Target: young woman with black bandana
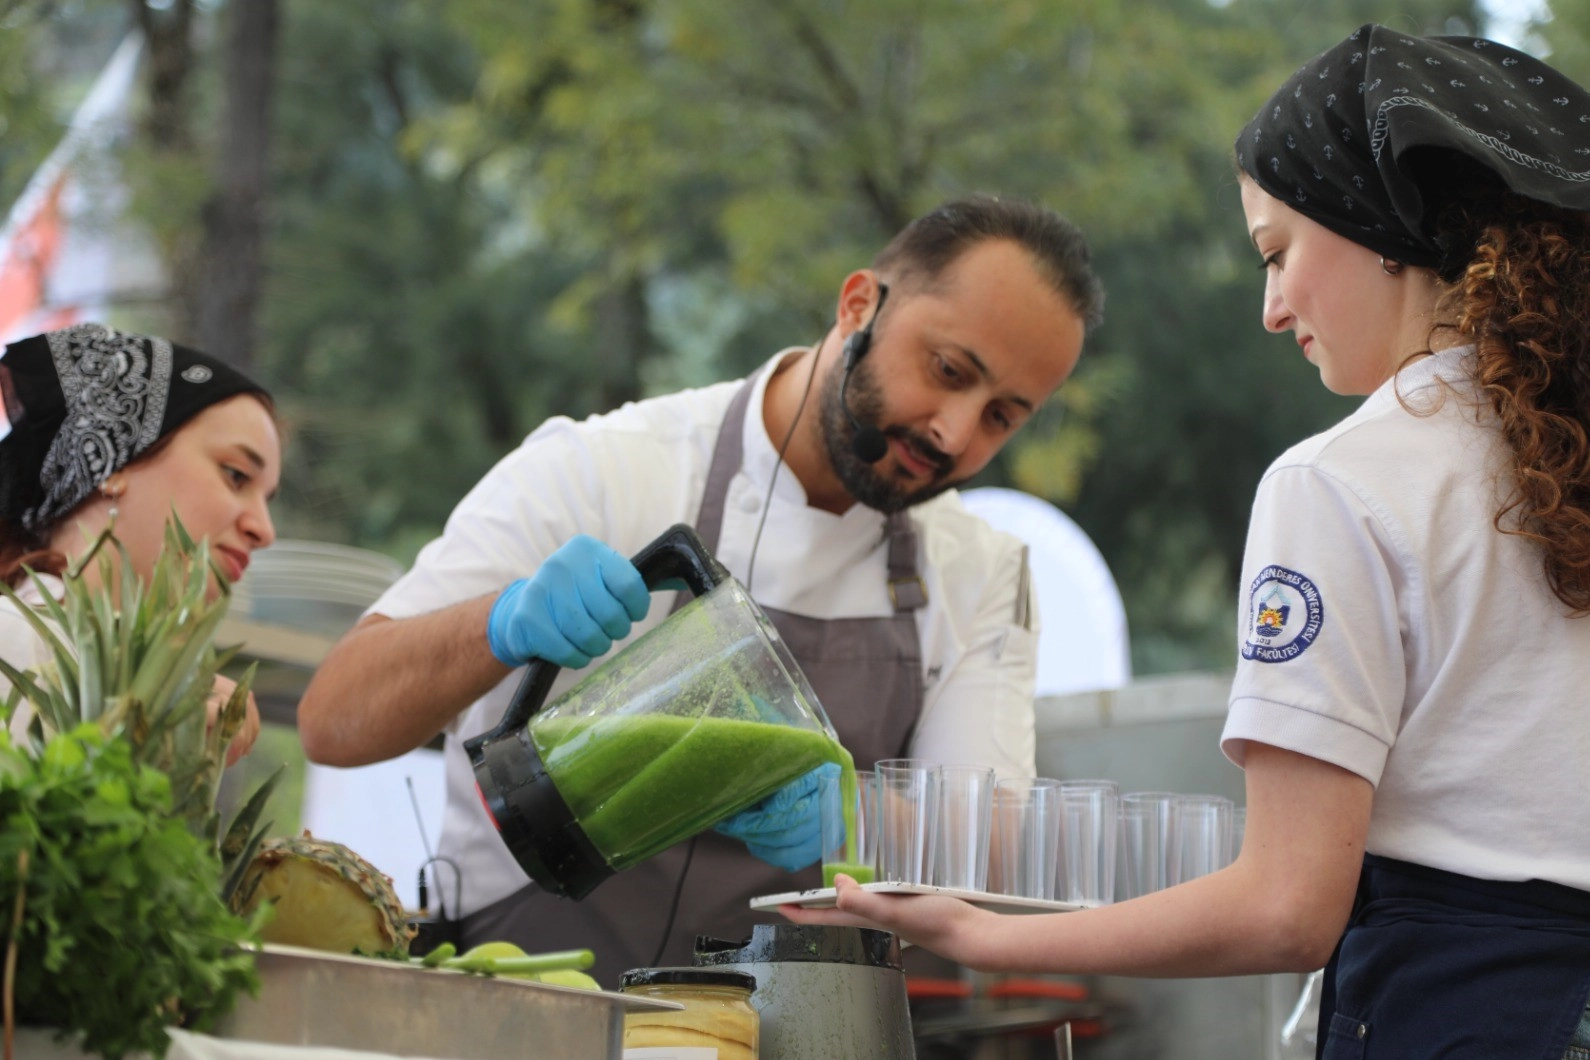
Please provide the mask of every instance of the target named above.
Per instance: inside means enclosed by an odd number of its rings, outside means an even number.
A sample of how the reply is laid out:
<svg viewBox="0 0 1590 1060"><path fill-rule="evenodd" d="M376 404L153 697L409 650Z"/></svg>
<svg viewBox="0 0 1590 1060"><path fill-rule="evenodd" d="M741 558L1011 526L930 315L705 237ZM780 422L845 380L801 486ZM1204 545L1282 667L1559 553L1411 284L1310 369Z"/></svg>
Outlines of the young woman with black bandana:
<svg viewBox="0 0 1590 1060"><path fill-rule="evenodd" d="M125 334L92 323L13 342L0 358L0 386L4 415L0 422L0 578L29 602L42 602L24 567L40 573L46 589L58 589L56 577L111 522L139 575L147 577L161 551L167 521L175 513L194 537L208 540L215 560L232 582L242 576L253 550L268 546L276 536L267 507L281 474L280 442L268 393L224 362L159 338ZM44 645L9 600L0 599L0 656L17 668L30 668L48 660ZM247 723L229 747L230 761L246 753L259 730L258 713L251 698ZM218 677L211 712L230 694L232 682ZM13 721L13 731L25 729L32 714L23 711ZM98 578L97 568L89 567L84 577ZM0 676L0 698L10 689Z"/></svg>
<svg viewBox="0 0 1590 1060"><path fill-rule="evenodd" d="M1278 458L1258 488L1244 564L1239 660L1222 747L1246 772L1248 815L1243 851L1229 869L1127 903L1057 916L1002 918L947 899L876 896L844 883L837 912L786 910L793 920L881 925L977 968L1166 976L1227 975L1327 967L1320 1035L1322 1057L1590 1057L1590 787L1582 782L1590 747L1590 485L1590 189L1590 94L1533 58L1484 39L1412 37L1370 24L1299 69L1241 133L1235 146L1248 228L1265 266L1264 326L1293 335L1330 390L1367 397L1352 417Z"/></svg>

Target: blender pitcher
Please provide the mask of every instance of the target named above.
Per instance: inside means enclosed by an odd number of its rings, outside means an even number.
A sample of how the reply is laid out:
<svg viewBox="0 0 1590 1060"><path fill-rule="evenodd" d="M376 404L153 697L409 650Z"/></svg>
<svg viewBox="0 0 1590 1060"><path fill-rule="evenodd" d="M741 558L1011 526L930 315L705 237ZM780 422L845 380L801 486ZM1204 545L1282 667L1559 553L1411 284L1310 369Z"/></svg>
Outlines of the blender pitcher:
<svg viewBox="0 0 1590 1060"><path fill-rule="evenodd" d="M532 659L500 724L465 744L483 803L506 845L529 876L546 891L578 900L610 876L746 808L825 761L851 766L818 700L772 623L686 524L677 524L631 558L650 589L683 581L695 598L592 672L545 709L540 709L560 668L544 659Z"/></svg>

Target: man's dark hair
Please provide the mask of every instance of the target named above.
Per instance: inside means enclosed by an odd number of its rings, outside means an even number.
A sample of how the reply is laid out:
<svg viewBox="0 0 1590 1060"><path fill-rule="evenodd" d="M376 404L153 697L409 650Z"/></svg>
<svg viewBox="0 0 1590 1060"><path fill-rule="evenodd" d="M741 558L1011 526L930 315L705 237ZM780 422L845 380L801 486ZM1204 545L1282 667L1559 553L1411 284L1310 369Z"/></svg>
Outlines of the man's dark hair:
<svg viewBox="0 0 1590 1060"><path fill-rule="evenodd" d="M1049 209L1021 199L976 195L947 202L908 224L874 259L873 269L897 284L928 287L962 254L987 240L1006 239L1027 250L1038 270L1070 304L1090 330L1102 322L1104 295L1102 285L1092 270L1085 238L1077 227Z"/></svg>

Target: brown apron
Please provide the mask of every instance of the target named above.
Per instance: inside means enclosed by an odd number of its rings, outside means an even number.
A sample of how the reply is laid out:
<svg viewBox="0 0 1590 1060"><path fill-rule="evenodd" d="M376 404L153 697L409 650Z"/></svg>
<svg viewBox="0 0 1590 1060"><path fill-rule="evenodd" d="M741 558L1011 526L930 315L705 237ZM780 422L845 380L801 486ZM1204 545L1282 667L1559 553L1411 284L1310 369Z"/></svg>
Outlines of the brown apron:
<svg viewBox="0 0 1590 1060"><path fill-rule="evenodd" d="M512 941L531 952L589 947L598 957L591 974L610 987L624 970L651 965L662 945L661 965L689 964L697 933L726 938L748 937L752 923L768 917L747 908L751 897L821 886L819 866L791 874L754 858L740 842L709 831L608 879L581 902L560 899L529 886L462 919L462 946L493 940ZM765 608L804 672L858 769L905 754L923 706L921 649L913 610L927 602L918 571L916 536L906 513L896 513L887 519L889 582L895 613L887 617L821 620ZM745 381L732 400L717 439L695 527L709 550L717 547L728 486L741 467L743 426L755 379ZM672 925L667 924L676 891L681 895Z"/></svg>

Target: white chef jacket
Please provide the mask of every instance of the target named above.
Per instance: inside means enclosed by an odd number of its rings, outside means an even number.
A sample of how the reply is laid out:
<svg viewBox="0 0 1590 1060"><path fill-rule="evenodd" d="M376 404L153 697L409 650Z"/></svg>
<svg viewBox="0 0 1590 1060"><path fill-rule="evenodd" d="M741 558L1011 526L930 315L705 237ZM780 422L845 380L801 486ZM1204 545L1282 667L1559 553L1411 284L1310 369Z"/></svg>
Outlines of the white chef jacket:
<svg viewBox="0 0 1590 1060"><path fill-rule="evenodd" d="M1471 352L1463 347L1420 359L1402 370L1337 427L1291 448L1270 467L1257 492L1244 562L1239 627L1241 654L1221 746L1240 765L1245 740L1255 740L1328 761L1363 776L1376 786L1367 848L1369 852L1476 877L1500 880L1541 879L1590 890L1590 787L1582 783L1590 752L1590 618L1572 619L1545 582L1539 547L1492 525L1508 482L1506 450L1489 409L1477 406L1467 370Z"/></svg>
<svg viewBox="0 0 1590 1060"><path fill-rule="evenodd" d="M400 620L490 593L530 573L569 538L584 532L632 556L674 523L695 523L719 429L738 381L630 404L579 423L560 417L547 421L489 472L452 512L442 536L423 548L412 568L369 611ZM983 764L1007 776L1031 776L1035 760L1034 710L1036 619L1021 624L1018 594L1029 595L1021 543L967 513L953 491L913 508L928 602L915 612L922 652L924 705L910 753L932 761ZM786 467L777 474L751 580L752 597L765 606L823 620L893 615L888 591L884 515L857 504L840 516L809 506L801 485ZM448 800L440 852L463 865L465 914L507 897L529 882L483 812L463 743L498 723L522 675L517 671L459 715L444 731ZM778 457L760 414L745 417L743 466L729 486L716 558L743 583L747 581L752 545ZM639 636L667 616L672 594L662 593L630 636ZM584 671L561 671L548 701L584 675ZM749 408L761 410L769 371L758 375Z"/></svg>

